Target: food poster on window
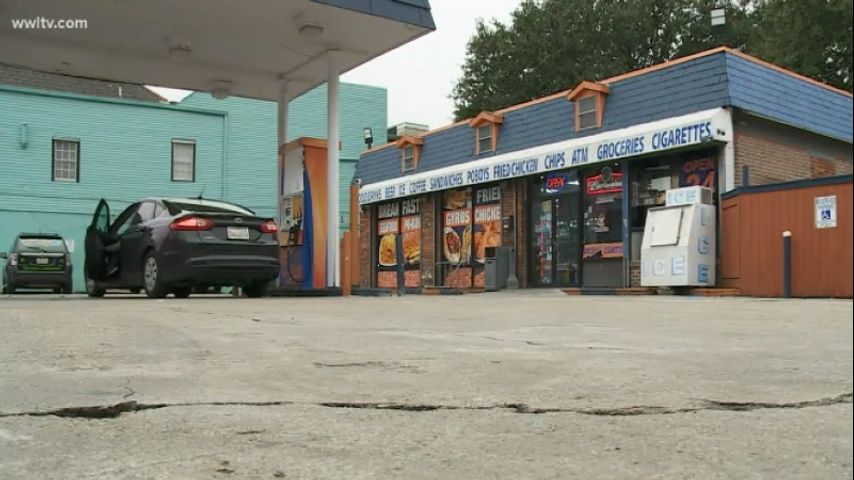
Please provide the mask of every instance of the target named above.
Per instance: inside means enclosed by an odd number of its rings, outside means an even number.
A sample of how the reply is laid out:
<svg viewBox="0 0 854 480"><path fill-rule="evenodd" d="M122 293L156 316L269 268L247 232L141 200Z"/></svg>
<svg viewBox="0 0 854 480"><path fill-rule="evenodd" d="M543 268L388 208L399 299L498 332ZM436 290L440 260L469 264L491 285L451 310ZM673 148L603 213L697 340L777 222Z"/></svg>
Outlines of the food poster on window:
<svg viewBox="0 0 854 480"><path fill-rule="evenodd" d="M445 265L446 278L444 283L448 286L459 287L472 287L470 266L471 260L472 226L472 205L470 189L444 191L442 199L442 223L441 238L442 258Z"/></svg>
<svg viewBox="0 0 854 480"><path fill-rule="evenodd" d="M489 188L476 190L474 197L473 258L476 263L481 264L485 262L485 253L486 247L496 247L501 245L501 194L499 185Z"/></svg>
<svg viewBox="0 0 854 480"><path fill-rule="evenodd" d="M497 247L501 245L501 194L500 185L474 190L474 205L473 210L474 218L472 248L472 252L474 272L474 287L481 287L485 286L484 271L484 266L486 259L486 247Z"/></svg>
<svg viewBox="0 0 854 480"><path fill-rule="evenodd" d="M405 286L409 288L416 288L420 286L421 242L421 232L420 199L410 199L401 201L401 215L400 222L403 247L403 254L405 265Z"/></svg>
<svg viewBox="0 0 854 480"><path fill-rule="evenodd" d="M443 196L443 232L442 244L444 261L455 265L460 264L466 265L470 263L472 230L471 193L469 189L447 191Z"/></svg>
<svg viewBox="0 0 854 480"><path fill-rule="evenodd" d="M393 288L397 286L396 275L397 260L396 255L396 238L399 233L400 211L400 202L394 202L377 206L377 240L378 250L377 261L377 286L381 288Z"/></svg>

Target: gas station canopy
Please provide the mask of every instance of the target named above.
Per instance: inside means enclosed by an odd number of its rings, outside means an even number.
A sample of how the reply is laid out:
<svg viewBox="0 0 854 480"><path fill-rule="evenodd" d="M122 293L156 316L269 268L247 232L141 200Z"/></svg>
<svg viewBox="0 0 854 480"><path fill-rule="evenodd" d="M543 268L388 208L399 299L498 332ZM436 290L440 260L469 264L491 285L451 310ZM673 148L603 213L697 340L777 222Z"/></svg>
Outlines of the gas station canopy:
<svg viewBox="0 0 854 480"><path fill-rule="evenodd" d="M335 52L338 73L342 73L435 29L427 0L97 0L67 2L48 0L0 0L0 62L46 71L100 79L212 92L216 96L234 95L269 100L279 100L283 83L287 81L287 97L293 98L328 79L327 53ZM40 18L51 21L84 19L86 26L70 29L42 28L15 28L12 20L31 20Z"/></svg>
<svg viewBox="0 0 854 480"><path fill-rule="evenodd" d="M327 144L339 145L339 75L369 60L435 29L428 0L101 0L72 1L40 0L0 0L0 62L51 72L107 80L211 92L216 99L231 95L277 101L278 147L280 152L286 140L288 101L326 81L327 85ZM339 151L331 147L327 150L325 262L327 287L340 287L339 240ZM281 207L281 181L271 204Z"/></svg>

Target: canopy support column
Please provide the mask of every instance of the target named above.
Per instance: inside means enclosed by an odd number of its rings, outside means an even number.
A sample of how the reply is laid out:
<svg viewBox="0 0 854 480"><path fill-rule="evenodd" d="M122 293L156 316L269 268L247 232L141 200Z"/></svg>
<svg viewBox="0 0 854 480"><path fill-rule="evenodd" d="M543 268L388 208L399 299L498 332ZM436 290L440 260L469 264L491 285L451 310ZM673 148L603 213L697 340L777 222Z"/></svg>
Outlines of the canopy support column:
<svg viewBox="0 0 854 480"><path fill-rule="evenodd" d="M327 88L327 219L326 266L327 270L326 281L327 287L340 287L339 240L339 195L340 185L339 176L339 81L338 51L330 50L327 56Z"/></svg>
<svg viewBox="0 0 854 480"><path fill-rule="evenodd" d="M277 107L277 182L274 219L275 217L280 226L282 221L281 205L283 190L283 175L284 161L280 157L284 154L283 148L287 141L287 128L288 106L289 101L287 95L287 83L283 83L278 96Z"/></svg>

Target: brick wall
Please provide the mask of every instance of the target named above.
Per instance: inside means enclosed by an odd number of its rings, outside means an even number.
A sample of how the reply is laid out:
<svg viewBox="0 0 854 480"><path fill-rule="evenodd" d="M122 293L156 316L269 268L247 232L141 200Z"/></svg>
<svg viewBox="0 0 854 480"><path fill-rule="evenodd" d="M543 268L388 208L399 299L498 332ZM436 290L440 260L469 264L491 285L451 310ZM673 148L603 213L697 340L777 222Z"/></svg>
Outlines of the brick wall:
<svg viewBox="0 0 854 480"><path fill-rule="evenodd" d="M514 247L514 235L516 240L516 259L516 274L521 286L526 286L527 272L527 234L528 210L525 206L524 192L526 179L515 179L501 183L501 196L502 217L513 215L515 226L513 231L502 230L502 245Z"/></svg>
<svg viewBox="0 0 854 480"><path fill-rule="evenodd" d="M629 267L629 287L641 287L641 261L631 261Z"/></svg>
<svg viewBox="0 0 854 480"><path fill-rule="evenodd" d="M514 189L516 204L515 218L516 227L515 231L516 237L516 273L520 287L524 288L528 286L528 247L529 237L528 233L530 209L528 206L527 178L514 180Z"/></svg>
<svg viewBox="0 0 854 480"><path fill-rule="evenodd" d="M810 159L810 164L811 178L829 177L839 175L838 171L840 168L844 169L844 165L840 165L838 161L830 159L816 158L814 157Z"/></svg>
<svg viewBox="0 0 854 480"><path fill-rule="evenodd" d="M514 181L506 181L501 184L501 207L502 217L510 216L516 214L513 210L514 205L515 185ZM513 246L513 231L503 229L503 222L502 224L502 233L501 244L504 246Z"/></svg>
<svg viewBox="0 0 854 480"><path fill-rule="evenodd" d="M421 226L422 230L421 249L421 285L425 287L435 286L435 274L436 250L435 246L436 240L436 213L437 209L436 202L437 194L429 194L421 198Z"/></svg>
<svg viewBox="0 0 854 480"><path fill-rule="evenodd" d="M514 235L516 239L516 277L519 281L519 287L527 287L528 269L528 251L527 247L528 237L528 211L525 194L527 178L522 178L501 183L501 214L503 218L513 214L516 229L512 231L501 229L501 244L512 248Z"/></svg>
<svg viewBox="0 0 854 480"><path fill-rule="evenodd" d="M735 151L735 186L743 185L742 175L744 165L749 167L750 185L758 185L852 173L852 156L850 144L806 132L790 127L740 113L736 115L736 124L734 141Z"/></svg>
<svg viewBox="0 0 854 480"><path fill-rule="evenodd" d="M360 280L359 286L365 288L371 287L373 281L372 276L372 253L371 248L373 235L372 222L374 206L362 206L362 212L360 216L360 234L359 257Z"/></svg>
<svg viewBox="0 0 854 480"><path fill-rule="evenodd" d="M379 288L396 289L398 286L398 273L396 270L390 271L386 270L376 272L377 280L375 285ZM406 270L404 273L404 284L406 288L421 288L420 277L420 270Z"/></svg>
<svg viewBox="0 0 854 480"><path fill-rule="evenodd" d="M749 180L751 185L757 185L784 182L792 180L810 178L810 157L807 151L782 144L751 134L737 134L735 138L735 181L737 186L743 185L742 175L744 166L749 166Z"/></svg>

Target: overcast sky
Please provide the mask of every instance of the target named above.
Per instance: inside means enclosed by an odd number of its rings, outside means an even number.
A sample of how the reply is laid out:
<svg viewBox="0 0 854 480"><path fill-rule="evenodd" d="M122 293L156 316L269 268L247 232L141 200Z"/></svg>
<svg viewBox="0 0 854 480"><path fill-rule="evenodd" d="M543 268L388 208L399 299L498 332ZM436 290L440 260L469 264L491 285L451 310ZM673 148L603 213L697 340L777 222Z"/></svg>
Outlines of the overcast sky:
<svg viewBox="0 0 854 480"><path fill-rule="evenodd" d="M510 19L510 14L519 4L521 0L430 0L431 7L437 30L369 62L343 75L342 81L385 87L388 91L388 122L392 125L405 121L428 124L432 129L449 123L453 120L453 103L449 96L454 83L459 77L465 54L466 43L475 30L477 18L489 19L494 18L506 23ZM188 92L180 90L156 88L157 92L171 100L181 100Z"/></svg>
<svg viewBox="0 0 854 480"><path fill-rule="evenodd" d="M341 79L345 81L386 87L388 91L389 126L405 121L428 124L432 129L449 123L453 120L453 103L449 96L455 81L459 78L468 40L475 33L475 25L478 18L490 19L495 18L506 23L510 19L510 14L519 4L521 0L431 0L432 14L437 27L435 31L390 52L347 73Z"/></svg>

